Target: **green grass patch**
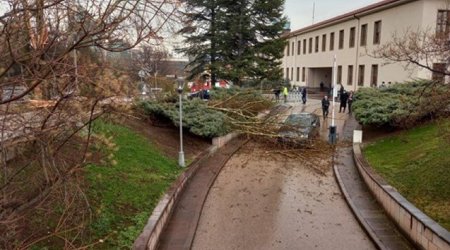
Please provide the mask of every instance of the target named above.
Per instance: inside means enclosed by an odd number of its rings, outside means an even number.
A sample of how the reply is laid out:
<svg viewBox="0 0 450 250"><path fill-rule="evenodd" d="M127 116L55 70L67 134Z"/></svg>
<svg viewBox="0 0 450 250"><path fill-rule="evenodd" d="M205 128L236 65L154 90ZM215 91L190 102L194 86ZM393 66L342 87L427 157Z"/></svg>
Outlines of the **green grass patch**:
<svg viewBox="0 0 450 250"><path fill-rule="evenodd" d="M103 154L107 156L107 161L100 165L90 165L87 169L87 178L89 185L88 197L92 205L94 218L91 227L92 240L105 239L104 243L95 246L95 248L108 249L129 249L145 225L149 216L165 191L181 172L175 161L166 157L151 144L147 139L127 128L122 126L103 121L96 121L93 129L94 133L105 138L107 147L100 148Z"/></svg>
<svg viewBox="0 0 450 250"><path fill-rule="evenodd" d="M379 173L393 186L410 201L445 228L450 231L450 152L449 141L441 134L450 126L450 121L445 121L438 124L430 124L418 127L404 132L399 135L379 140L365 147L364 154L366 158L374 169Z"/></svg>

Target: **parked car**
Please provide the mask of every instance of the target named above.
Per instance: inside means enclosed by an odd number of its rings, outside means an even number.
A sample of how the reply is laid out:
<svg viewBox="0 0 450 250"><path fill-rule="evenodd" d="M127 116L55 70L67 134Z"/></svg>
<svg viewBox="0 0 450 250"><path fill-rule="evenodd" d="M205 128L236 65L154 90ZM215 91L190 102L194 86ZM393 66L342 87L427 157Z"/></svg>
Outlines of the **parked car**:
<svg viewBox="0 0 450 250"><path fill-rule="evenodd" d="M279 141L283 143L294 144L300 144L307 143L319 135L320 125L320 121L319 117L315 114L311 113L301 113L299 114L292 114L288 116L279 130L278 134L279 136Z"/></svg>

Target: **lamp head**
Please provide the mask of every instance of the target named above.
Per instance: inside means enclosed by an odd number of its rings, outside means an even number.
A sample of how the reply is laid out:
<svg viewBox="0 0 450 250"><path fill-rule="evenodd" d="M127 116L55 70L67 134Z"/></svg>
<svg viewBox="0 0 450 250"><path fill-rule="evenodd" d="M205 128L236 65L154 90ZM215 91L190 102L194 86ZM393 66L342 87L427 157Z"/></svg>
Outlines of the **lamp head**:
<svg viewBox="0 0 450 250"><path fill-rule="evenodd" d="M177 81L177 91L180 95L183 91L184 85L184 79L182 77L178 77L176 81Z"/></svg>

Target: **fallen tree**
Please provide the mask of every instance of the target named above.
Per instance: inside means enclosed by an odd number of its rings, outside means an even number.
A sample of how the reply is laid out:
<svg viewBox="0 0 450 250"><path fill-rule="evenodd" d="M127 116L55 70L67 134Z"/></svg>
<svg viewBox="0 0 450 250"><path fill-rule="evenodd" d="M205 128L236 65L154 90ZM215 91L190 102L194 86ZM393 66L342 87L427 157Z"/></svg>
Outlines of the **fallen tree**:
<svg viewBox="0 0 450 250"><path fill-rule="evenodd" d="M274 116L263 120L258 117L259 113L272 107L273 103L265 98L259 92L252 90L230 89L226 90L222 89L211 91L211 98L209 102L205 102L200 100L187 100L183 101L183 127L192 133L203 137L210 138L224 135L232 131L253 135L276 136L276 128L279 122ZM177 98L170 98L165 102L154 102L152 101L142 102L138 105L143 111L147 115L155 119L167 119L171 121L173 125L179 126L178 103L173 101Z"/></svg>

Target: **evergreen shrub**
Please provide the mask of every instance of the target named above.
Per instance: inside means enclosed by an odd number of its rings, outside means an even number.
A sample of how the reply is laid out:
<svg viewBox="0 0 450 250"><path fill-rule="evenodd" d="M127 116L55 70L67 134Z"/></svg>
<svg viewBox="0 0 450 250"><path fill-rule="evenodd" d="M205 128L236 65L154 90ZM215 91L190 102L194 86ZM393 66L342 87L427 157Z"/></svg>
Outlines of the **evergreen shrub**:
<svg viewBox="0 0 450 250"><path fill-rule="evenodd" d="M381 88L362 88L356 92L352 108L356 118L362 125L385 126L402 128L411 127L424 120L441 115L447 110L449 104L450 90L448 85L437 84L429 81L422 80L418 81L393 84L392 86Z"/></svg>

